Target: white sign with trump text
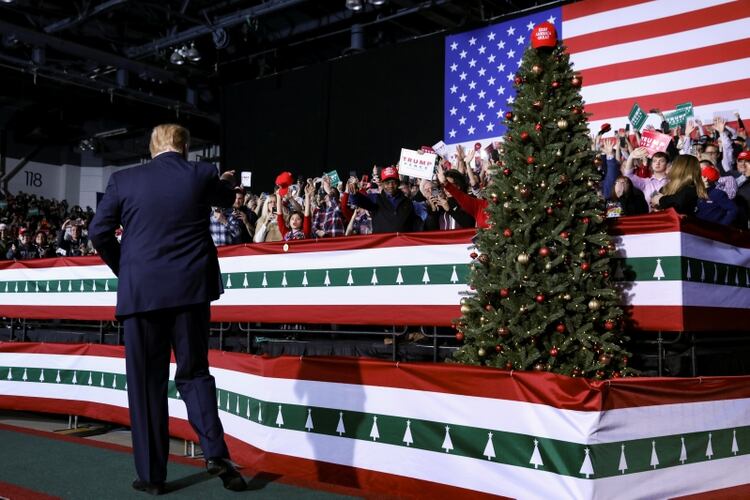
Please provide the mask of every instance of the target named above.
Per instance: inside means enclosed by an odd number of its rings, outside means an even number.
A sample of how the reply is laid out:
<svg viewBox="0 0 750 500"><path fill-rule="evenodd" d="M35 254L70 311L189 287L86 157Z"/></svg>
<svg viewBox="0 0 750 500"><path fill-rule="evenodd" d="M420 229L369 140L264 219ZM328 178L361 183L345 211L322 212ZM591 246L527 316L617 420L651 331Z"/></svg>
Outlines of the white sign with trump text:
<svg viewBox="0 0 750 500"><path fill-rule="evenodd" d="M399 163L399 174L418 178L431 180L433 178L435 162L437 158L437 154L417 151L402 148Z"/></svg>

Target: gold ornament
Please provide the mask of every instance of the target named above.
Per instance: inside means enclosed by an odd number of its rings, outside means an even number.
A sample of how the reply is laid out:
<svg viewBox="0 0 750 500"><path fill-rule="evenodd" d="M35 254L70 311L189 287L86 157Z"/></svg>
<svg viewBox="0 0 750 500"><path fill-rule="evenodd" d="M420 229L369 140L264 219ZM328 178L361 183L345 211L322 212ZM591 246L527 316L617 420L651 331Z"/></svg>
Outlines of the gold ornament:
<svg viewBox="0 0 750 500"><path fill-rule="evenodd" d="M486 352L484 348L479 348L477 352L478 356L483 357L486 355Z"/></svg>
<svg viewBox="0 0 750 500"><path fill-rule="evenodd" d="M593 311L594 311L598 310L601 306L600 302L596 299L591 299L589 303L588 304L588 308Z"/></svg>
<svg viewBox="0 0 750 500"><path fill-rule="evenodd" d="M585 251L583 251L579 253L579 258L583 259L587 256L586 255Z"/></svg>
<svg viewBox="0 0 750 500"><path fill-rule="evenodd" d="M523 313L527 311L527 306L523 305L522 304L519 308L519 312Z"/></svg>
<svg viewBox="0 0 750 500"><path fill-rule="evenodd" d="M525 265L528 264L530 258L528 254L524 253L522 253L517 256L517 261L521 264Z"/></svg>
<svg viewBox="0 0 750 500"><path fill-rule="evenodd" d="M503 207L506 209L510 209L511 207L511 205L509 201L505 201L507 202L504 202Z"/></svg>
<svg viewBox="0 0 750 500"><path fill-rule="evenodd" d="M485 316L481 316L480 321L481 324L485 324L489 321Z"/></svg>
<svg viewBox="0 0 750 500"><path fill-rule="evenodd" d="M562 152L559 148L555 153L557 157L561 157L562 156Z"/></svg>
<svg viewBox="0 0 750 500"><path fill-rule="evenodd" d="M462 314L468 314L470 311L471 313L471 307L468 305L466 304L462 304L460 308Z"/></svg>
<svg viewBox="0 0 750 500"><path fill-rule="evenodd" d="M568 121L563 118L562 118L558 120L557 123L558 128L562 130L566 130L568 127Z"/></svg>
<svg viewBox="0 0 750 500"><path fill-rule="evenodd" d="M550 271L553 267L551 262L547 262L544 267L546 271Z"/></svg>
<svg viewBox="0 0 750 500"><path fill-rule="evenodd" d="M539 65L533 65L531 69L531 70L534 74L539 75L543 70L543 68Z"/></svg>
<svg viewBox="0 0 750 500"><path fill-rule="evenodd" d="M572 298L570 294L567 293L563 295L563 300L568 301L570 301Z"/></svg>
<svg viewBox="0 0 750 500"><path fill-rule="evenodd" d="M543 181L541 181L539 185L539 187L543 189L546 188L546 183Z"/></svg>

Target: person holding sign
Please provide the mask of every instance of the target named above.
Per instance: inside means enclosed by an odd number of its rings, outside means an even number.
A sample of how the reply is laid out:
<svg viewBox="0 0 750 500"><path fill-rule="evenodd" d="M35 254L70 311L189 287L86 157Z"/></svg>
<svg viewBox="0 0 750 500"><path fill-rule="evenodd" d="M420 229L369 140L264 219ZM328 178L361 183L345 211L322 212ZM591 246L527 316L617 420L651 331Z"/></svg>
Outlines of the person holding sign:
<svg viewBox="0 0 750 500"><path fill-rule="evenodd" d="M404 196L403 192L399 188L399 172L395 166L389 166L382 170L380 178L381 192L365 195L359 192L351 196L355 205L369 211L372 217L373 233L404 232L421 231L422 222L415 210L412 201Z"/></svg>
<svg viewBox="0 0 750 500"><path fill-rule="evenodd" d="M650 202L651 198L668 182L667 175L668 157L666 153L660 152L655 153L651 161L651 177L643 178L635 174L634 169L634 160L646 161L648 153L646 147L639 147L634 150L627 160L623 168L623 175L628 177L636 188L642 191L647 202L652 206Z"/></svg>
<svg viewBox="0 0 750 500"><path fill-rule="evenodd" d="M667 176L668 182L661 190L652 197L650 203L653 210L663 210L673 207L679 214L688 215L695 215L698 199L708 199L707 191L702 179L698 159L691 155L680 155L675 159Z"/></svg>

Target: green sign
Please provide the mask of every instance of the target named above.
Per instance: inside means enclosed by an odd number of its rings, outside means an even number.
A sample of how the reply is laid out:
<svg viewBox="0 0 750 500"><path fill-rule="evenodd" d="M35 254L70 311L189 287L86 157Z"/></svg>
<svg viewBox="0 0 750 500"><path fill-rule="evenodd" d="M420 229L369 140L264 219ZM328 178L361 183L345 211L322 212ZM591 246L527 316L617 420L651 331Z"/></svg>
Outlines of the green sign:
<svg viewBox="0 0 750 500"><path fill-rule="evenodd" d="M665 119L672 130L677 127L681 127L684 131L688 117L693 116L693 107L691 101L686 103L678 104L675 109L675 111L665 114Z"/></svg>
<svg viewBox="0 0 750 500"><path fill-rule="evenodd" d="M647 115L645 111L635 102L628 116L629 121L635 130L640 130L643 126L647 119Z"/></svg>
<svg viewBox="0 0 750 500"><path fill-rule="evenodd" d="M337 172L337 171L334 170L323 174L329 177L331 181L331 186L335 187L339 184L340 180L339 176Z"/></svg>

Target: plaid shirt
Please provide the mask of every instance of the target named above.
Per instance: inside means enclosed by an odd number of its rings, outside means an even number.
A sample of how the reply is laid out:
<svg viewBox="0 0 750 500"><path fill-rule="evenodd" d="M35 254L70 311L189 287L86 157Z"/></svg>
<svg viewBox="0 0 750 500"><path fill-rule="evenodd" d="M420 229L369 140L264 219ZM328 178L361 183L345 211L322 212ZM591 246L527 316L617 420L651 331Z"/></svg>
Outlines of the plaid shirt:
<svg viewBox="0 0 750 500"><path fill-rule="evenodd" d="M227 220L227 225L221 224L215 216L213 211L210 217L210 234L216 247L220 246L236 244L240 243L241 229L242 221L234 216L230 213L224 213Z"/></svg>
<svg viewBox="0 0 750 500"><path fill-rule="evenodd" d="M315 213L313 221L312 230L313 236L318 237L317 231L324 231L322 237L336 237L345 235L345 230L342 213L337 202L332 202L330 206L326 205L318 208Z"/></svg>

